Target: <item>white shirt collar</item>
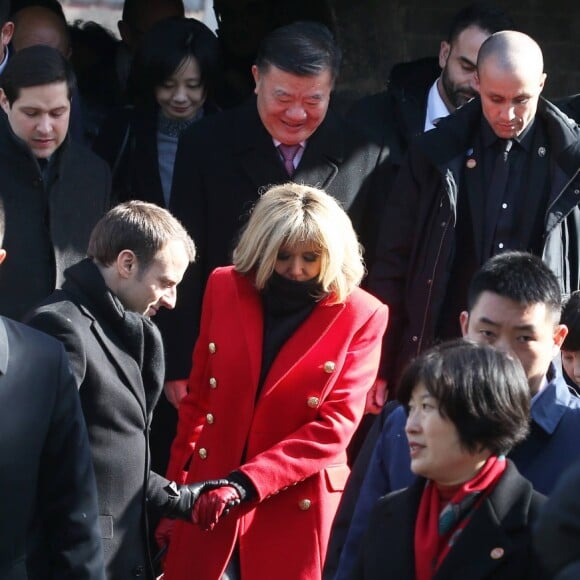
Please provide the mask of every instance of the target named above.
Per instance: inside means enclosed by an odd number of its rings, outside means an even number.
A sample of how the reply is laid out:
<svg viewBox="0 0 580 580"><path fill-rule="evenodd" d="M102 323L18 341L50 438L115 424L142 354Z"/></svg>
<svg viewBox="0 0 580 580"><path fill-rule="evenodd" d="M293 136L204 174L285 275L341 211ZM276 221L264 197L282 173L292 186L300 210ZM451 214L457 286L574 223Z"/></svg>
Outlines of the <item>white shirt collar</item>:
<svg viewBox="0 0 580 580"><path fill-rule="evenodd" d="M424 127L424 132L435 128L435 124L434 122L449 115L450 114L439 92L437 84L439 79L437 79L431 87L428 94L426 115Z"/></svg>
<svg viewBox="0 0 580 580"><path fill-rule="evenodd" d="M0 61L0 74L2 73L7 64L9 54L9 50L7 45L5 48L4 46L4 57L2 61L1 63Z"/></svg>

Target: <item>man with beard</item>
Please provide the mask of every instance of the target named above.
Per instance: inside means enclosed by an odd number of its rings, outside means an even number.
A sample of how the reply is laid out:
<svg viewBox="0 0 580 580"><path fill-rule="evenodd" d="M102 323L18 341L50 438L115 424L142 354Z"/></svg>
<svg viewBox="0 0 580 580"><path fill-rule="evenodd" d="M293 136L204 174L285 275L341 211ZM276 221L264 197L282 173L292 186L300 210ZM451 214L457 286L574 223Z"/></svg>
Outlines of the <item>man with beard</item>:
<svg viewBox="0 0 580 580"><path fill-rule="evenodd" d="M393 385L404 364L436 341L459 336L458 316L466 307L468 283L475 271L491 256L509 250L525 250L542 257L558 278L564 297L578 289L580 279L578 241L580 218L580 128L554 105L540 96L546 79L541 49L531 37L515 31L502 31L492 35L481 46L477 60L476 88L480 95L440 122L436 130L420 136L413 144L401 169L384 213L376 262L368 285L391 309L392 315L384 344L381 376Z"/></svg>
<svg viewBox="0 0 580 580"><path fill-rule="evenodd" d="M475 78L477 54L482 43L492 34L500 30L515 29L514 21L503 9L493 3L479 1L470 4L457 13L450 24L446 40L441 41L438 58L427 58L395 65L390 73L387 90L364 98L354 104L349 113L349 118L371 138L389 152L389 160L396 171L400 166L411 140L422 133L434 128L436 122L454 111L476 95Z"/></svg>

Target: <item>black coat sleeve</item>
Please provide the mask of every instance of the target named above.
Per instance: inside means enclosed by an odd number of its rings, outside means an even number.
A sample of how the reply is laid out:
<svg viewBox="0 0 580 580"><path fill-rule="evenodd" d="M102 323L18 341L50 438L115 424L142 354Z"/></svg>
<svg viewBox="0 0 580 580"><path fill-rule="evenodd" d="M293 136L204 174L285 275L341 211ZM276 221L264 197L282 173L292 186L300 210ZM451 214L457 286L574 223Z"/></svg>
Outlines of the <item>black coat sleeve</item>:
<svg viewBox="0 0 580 580"><path fill-rule="evenodd" d="M576 464L564 474L542 511L535 534L535 543L536 549L550 574L555 576L562 571L563 577L576 578L580 576L565 576L564 571L575 566L577 570L580 569L580 462Z"/></svg>

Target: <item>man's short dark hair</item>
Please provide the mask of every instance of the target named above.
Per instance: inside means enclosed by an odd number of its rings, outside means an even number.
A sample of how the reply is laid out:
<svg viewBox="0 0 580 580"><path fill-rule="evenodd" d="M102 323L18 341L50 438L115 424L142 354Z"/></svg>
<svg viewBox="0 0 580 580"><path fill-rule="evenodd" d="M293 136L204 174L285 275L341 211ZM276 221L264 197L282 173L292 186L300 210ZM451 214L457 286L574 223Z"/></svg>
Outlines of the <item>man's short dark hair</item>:
<svg viewBox="0 0 580 580"><path fill-rule="evenodd" d="M333 80L338 76L341 58L341 52L330 30L322 24L311 21L299 21L276 29L266 36L262 42L256 58L256 65L261 72L265 72L270 64L288 73L300 76L315 76L329 69Z"/></svg>
<svg viewBox="0 0 580 580"><path fill-rule="evenodd" d="M565 324L568 328L568 333L561 347L563 350L574 351L580 351L580 291L575 291L570 296L563 308L560 323Z"/></svg>
<svg viewBox="0 0 580 580"><path fill-rule="evenodd" d="M11 7L10 0L0 0L0 27L2 27L8 20L8 19L10 12Z"/></svg>
<svg viewBox="0 0 580 580"><path fill-rule="evenodd" d="M407 409L414 388L420 383L437 400L441 416L450 420L457 429L462 446L469 452L475 452L483 448L490 450L492 454L505 454L518 443L525 439L529 431L530 389L522 365L516 357L487 345L460 339L438 345L412 361L401 377L397 398Z"/></svg>
<svg viewBox="0 0 580 580"><path fill-rule="evenodd" d="M125 0L122 11L122 20L129 25L134 27L139 19L139 15L145 10L147 9L147 5L152 4L153 1L171 3L176 6L181 13L181 17L185 15L184 0L146 0L145 2L142 0Z"/></svg>
<svg viewBox="0 0 580 580"><path fill-rule="evenodd" d="M527 305L544 304L552 312L555 325L559 321L561 309L561 292L557 278L545 263L538 257L529 253L512 251L497 255L488 260L473 277L468 292L468 310L472 310L483 292L487 291L509 299L521 305Z"/></svg>
<svg viewBox="0 0 580 580"><path fill-rule="evenodd" d="M22 9L32 7L42 7L47 9L54 13L58 17L66 24L66 17L62 6L59 0L12 0L11 11L10 15L14 15Z"/></svg>
<svg viewBox="0 0 580 580"><path fill-rule="evenodd" d="M166 244L174 240L182 241L189 261L193 262L195 258L195 247L192 240L180 222L167 210L151 203L135 200L120 204L108 211L93 228L89 242L87 255L101 265L106 267L114 263L120 253L124 250L130 250L136 255L141 269L146 270L157 253L164 248Z"/></svg>
<svg viewBox="0 0 580 580"><path fill-rule="evenodd" d="M486 32L492 34L501 30L516 30L515 23L511 16L502 8L494 2L484 0L474 2L468 5L455 15L450 25L447 41L451 45L463 31L471 26L475 26Z"/></svg>
<svg viewBox="0 0 580 580"><path fill-rule="evenodd" d="M21 50L11 56L0 79L0 86L4 91L11 107L19 97L21 89L51 84L61 82L65 82L67 86L69 99L70 99L76 83L72 67L66 58L56 49L43 45L35 45Z"/></svg>

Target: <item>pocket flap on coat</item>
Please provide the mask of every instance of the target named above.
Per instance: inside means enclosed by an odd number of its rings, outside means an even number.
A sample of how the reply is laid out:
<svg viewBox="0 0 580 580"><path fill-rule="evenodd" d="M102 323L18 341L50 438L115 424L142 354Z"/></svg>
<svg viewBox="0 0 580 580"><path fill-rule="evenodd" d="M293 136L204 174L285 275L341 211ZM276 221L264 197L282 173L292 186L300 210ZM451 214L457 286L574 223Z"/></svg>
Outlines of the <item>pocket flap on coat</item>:
<svg viewBox="0 0 580 580"><path fill-rule="evenodd" d="M351 471L345 463L341 465L336 465L330 466L324 469L325 477L329 491L343 491Z"/></svg>

